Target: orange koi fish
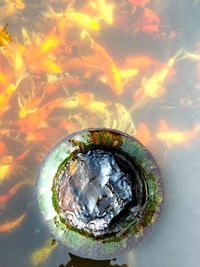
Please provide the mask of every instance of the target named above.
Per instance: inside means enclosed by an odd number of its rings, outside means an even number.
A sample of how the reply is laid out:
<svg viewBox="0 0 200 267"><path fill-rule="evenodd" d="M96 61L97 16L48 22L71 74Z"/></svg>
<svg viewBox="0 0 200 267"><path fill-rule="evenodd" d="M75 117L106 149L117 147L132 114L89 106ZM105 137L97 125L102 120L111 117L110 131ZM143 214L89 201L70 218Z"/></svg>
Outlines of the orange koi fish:
<svg viewBox="0 0 200 267"><path fill-rule="evenodd" d="M0 47L5 45L5 44L9 42L13 42L13 40L10 34L8 33L7 28L8 24L6 24L6 26L2 29L0 31Z"/></svg>
<svg viewBox="0 0 200 267"><path fill-rule="evenodd" d="M23 40L25 47L27 47L32 44L32 42L28 33L26 29L24 28L22 28L22 34Z"/></svg>
<svg viewBox="0 0 200 267"><path fill-rule="evenodd" d="M81 27L81 28L95 30L95 31L99 31L100 29L100 25L97 18L92 18L88 15L80 12L67 11L64 16L65 16L67 23L72 24L72 26L77 25Z"/></svg>
<svg viewBox="0 0 200 267"><path fill-rule="evenodd" d="M159 32L160 29L158 24L150 24L148 25L143 25L142 30L145 32L150 33L155 32Z"/></svg>
<svg viewBox="0 0 200 267"><path fill-rule="evenodd" d="M37 110L36 112L28 114L26 117L20 120L16 121L15 125L23 132L28 132L33 131L36 129L38 129L38 127L47 126L47 124L46 122L49 115L55 108L61 107L61 105L65 99L66 98L59 97L61 98L58 98L49 102Z"/></svg>
<svg viewBox="0 0 200 267"><path fill-rule="evenodd" d="M26 218L26 214L24 212L22 215L17 218L17 219L6 222L7 223L0 224L0 233L8 233L12 231L21 225L25 218Z"/></svg>
<svg viewBox="0 0 200 267"><path fill-rule="evenodd" d="M24 77L22 77L17 80L16 84L11 83L3 90L2 91L0 94L0 115L4 112L8 110L10 107L10 102L14 94L18 88L19 84L20 84L21 80L23 80Z"/></svg>
<svg viewBox="0 0 200 267"><path fill-rule="evenodd" d="M6 1L16 6L17 9L22 10L26 7L25 6L24 0L8 0Z"/></svg>
<svg viewBox="0 0 200 267"><path fill-rule="evenodd" d="M84 76L85 73L94 73L99 72L100 67L98 63L98 59L97 56L93 55L95 56L82 56L81 59L76 57L76 58L69 59L69 60L63 63L62 68L66 71L71 72L74 74Z"/></svg>
<svg viewBox="0 0 200 267"><path fill-rule="evenodd" d="M38 129L35 130L27 133L27 137L26 139L29 143L30 141L38 143L43 143L45 141L47 142L48 140L61 138L61 134L59 130L55 128L51 128L47 127L49 128L42 128L38 130ZM51 135L48 133L51 132Z"/></svg>
<svg viewBox="0 0 200 267"><path fill-rule="evenodd" d="M26 99L23 95L19 95L18 98L18 104L20 109L19 112L19 117L20 119L24 118L29 114L33 113L37 111L46 93L46 91L43 92L40 96L36 96L34 91L32 90L28 93L30 93Z"/></svg>
<svg viewBox="0 0 200 267"><path fill-rule="evenodd" d="M61 38L60 33L58 33L56 28L53 28L51 32L50 32L46 35L44 35L36 37L34 35L34 43L31 41L29 36L26 30L24 30L24 39L26 39L30 45L30 52L33 52L34 49L39 60L39 57L48 58L45 56L55 54L60 51L60 47L62 44L64 40Z"/></svg>
<svg viewBox="0 0 200 267"><path fill-rule="evenodd" d="M0 195L0 209L4 209L6 204L8 203L8 201L12 199L14 195L16 195L17 192L25 185L33 185L33 182L30 180L24 180L19 182L9 189L7 193Z"/></svg>
<svg viewBox="0 0 200 267"><path fill-rule="evenodd" d="M96 117L102 121L102 127L111 127L109 126L113 124L111 113L108 109L108 104L104 102L100 101L94 101L96 100L89 102L85 107L86 110L90 112L90 114L94 114L95 119ZM88 120L87 120L87 127L88 127L92 124L88 123ZM83 126L85 126L84 124Z"/></svg>
<svg viewBox="0 0 200 267"><path fill-rule="evenodd" d="M100 26L99 21L98 23L99 18L92 18L88 15L84 13L80 12L73 11L73 9L68 8L62 13L56 13L50 5L48 5L48 9L47 12L45 12L44 16L48 17L46 18L57 19L62 19L66 22L64 23L67 24L71 26L78 26L82 28L82 29L98 31L100 30Z"/></svg>
<svg viewBox="0 0 200 267"><path fill-rule="evenodd" d="M0 7L0 16L1 20L3 20L7 19L11 17L13 18L14 16L18 15L20 11L21 11L25 8L25 4L24 1L20 0L7 0L3 2L7 2L5 4Z"/></svg>
<svg viewBox="0 0 200 267"><path fill-rule="evenodd" d="M155 32L159 32L160 30L160 17L156 14L152 10L148 8L144 8L143 11L143 15L139 17L137 21L134 23L134 27L136 30L137 31L143 31L149 33Z"/></svg>
<svg viewBox="0 0 200 267"><path fill-rule="evenodd" d="M113 17L113 6L114 8L113 4L108 4L106 0L98 0L96 1L90 1L90 6L91 6L99 12L101 17L107 24L112 25L114 20Z"/></svg>
<svg viewBox="0 0 200 267"><path fill-rule="evenodd" d="M75 95L68 98L64 100L60 107L68 109L78 108L79 107L88 108L88 106L87 105L92 102L94 98L94 94L88 92L85 92L81 93L76 93Z"/></svg>
<svg viewBox="0 0 200 267"><path fill-rule="evenodd" d="M74 132L80 130L79 124L78 123L73 121L69 119L62 119L59 123L59 128L61 129L65 129L69 134Z"/></svg>
<svg viewBox="0 0 200 267"><path fill-rule="evenodd" d="M34 43L30 38L27 31L24 29L22 29L22 34L24 41L24 46L16 43L8 49L4 53L10 60L14 65L15 71L19 77L24 76L28 70L35 73L41 72L52 73L61 73L62 71L61 67L56 62L55 56L57 51L59 51L62 41L60 37L53 31L49 33L46 37L42 36L34 36Z"/></svg>
<svg viewBox="0 0 200 267"><path fill-rule="evenodd" d="M196 125L193 129L185 131L181 131L170 129L167 124L164 120L161 120L159 124L159 128L157 133L156 134L156 138L164 142L170 148L175 145L188 145L190 141L192 141L200 132L200 125Z"/></svg>
<svg viewBox="0 0 200 267"><path fill-rule="evenodd" d="M15 92L16 88L17 87L13 84L11 84L1 93L0 98L0 105L1 109L0 114L5 111L9 109L10 108L9 103L12 97L14 92Z"/></svg>
<svg viewBox="0 0 200 267"><path fill-rule="evenodd" d="M27 69L27 65L25 61L24 52L22 48L22 47L16 45L12 47L11 46L11 51L13 48L13 55L11 55L11 60L13 60L15 73L16 73L18 77L21 77L26 76Z"/></svg>
<svg viewBox="0 0 200 267"><path fill-rule="evenodd" d="M66 99L60 106L67 109L71 109L82 108L84 111L89 113L89 115L95 114L94 118L95 117L102 118L104 122L104 127L111 127L112 121L111 114L108 110L107 107L107 103L99 101L94 100L94 94L93 94L89 92L84 92L82 93L78 93L73 96ZM77 114L69 117L76 120L80 126L79 129L84 127L84 129L89 122L87 118L86 120L83 115L82 117L81 114ZM69 130L71 125L72 127L72 123L70 126L69 125L68 121L65 123L61 123L60 127L62 128L64 124L65 125L70 127Z"/></svg>
<svg viewBox="0 0 200 267"><path fill-rule="evenodd" d="M79 77L80 76L72 75L71 75L67 73L64 73L60 74L51 74L47 75L47 84L44 86L43 91L44 89L45 93L50 94L61 88L65 91L66 86L68 91L68 85L71 89L71 87L75 87L80 85L82 82Z"/></svg>
<svg viewBox="0 0 200 267"><path fill-rule="evenodd" d="M4 20L10 17L11 16L16 15L18 12L17 7L16 9L15 5L12 5L11 3L7 3L3 5L0 8L0 16L2 20Z"/></svg>
<svg viewBox="0 0 200 267"><path fill-rule="evenodd" d="M14 161L12 156L3 156L0 160L0 183L6 180L10 175L12 171L13 167L12 168L13 161Z"/></svg>
<svg viewBox="0 0 200 267"><path fill-rule="evenodd" d="M114 8L113 4L110 4L105 1L107 0L98 0L97 3L98 9L100 13L100 14L105 22L110 25L112 25L114 20L113 15L113 8Z"/></svg>
<svg viewBox="0 0 200 267"><path fill-rule="evenodd" d="M144 7L150 0L128 0L128 2L136 6L140 7Z"/></svg>
<svg viewBox="0 0 200 267"><path fill-rule="evenodd" d="M146 146L149 144L152 139L151 136L150 132L147 126L145 125L147 124L141 123L140 123L137 128L137 130L135 136L140 142Z"/></svg>
<svg viewBox="0 0 200 267"><path fill-rule="evenodd" d="M120 74L123 80L124 80L135 77L136 75L137 77L138 71L137 69L122 69L124 70L120 70Z"/></svg>
<svg viewBox="0 0 200 267"><path fill-rule="evenodd" d="M120 74L120 70L113 60L104 48L96 42L88 35L88 36L91 41L91 47L95 52L99 61L99 63L102 68L102 69L107 77L109 83L112 89L115 93L119 95L123 93L124 87L123 80Z"/></svg>
<svg viewBox="0 0 200 267"><path fill-rule="evenodd" d="M80 105L84 107L84 106L90 102L92 102L94 99L94 94L93 94L89 92L82 92L84 93L79 93L76 95L77 99L77 100L80 104Z"/></svg>
<svg viewBox="0 0 200 267"><path fill-rule="evenodd" d="M186 57L183 55L183 51L181 48L174 57L170 58L164 68L158 72L152 75L150 78L143 80L142 84L142 88L137 91L134 97L135 100L137 100L148 97L153 98L157 98L161 96L165 93L165 89L163 88L163 84L167 78L169 74L172 69L173 65L178 61Z"/></svg>
<svg viewBox="0 0 200 267"><path fill-rule="evenodd" d="M153 67L163 67L164 64L162 64L159 62L148 56L144 55L138 55L129 57L125 60L125 64L124 64L126 68L133 68L139 70L146 70Z"/></svg>
<svg viewBox="0 0 200 267"><path fill-rule="evenodd" d="M0 157L4 155L6 153L7 149L7 145L2 141L0 141Z"/></svg>
<svg viewBox="0 0 200 267"><path fill-rule="evenodd" d="M2 137L6 137L8 139L14 140L19 143L22 142L20 143L24 142L24 137L22 132L21 134L19 130L14 130L6 128L3 128L1 124L0 135Z"/></svg>
<svg viewBox="0 0 200 267"><path fill-rule="evenodd" d="M60 36L51 33L42 40L41 43L38 48L39 51L38 52L42 54L42 55L55 52L58 48L61 45L62 41L59 37Z"/></svg>
<svg viewBox="0 0 200 267"><path fill-rule="evenodd" d="M135 77L137 76L138 72L138 70L134 69L120 69L120 75L123 81L124 86L130 79L136 78ZM102 75L101 74L99 78L102 82L107 83L108 83L108 80L106 76Z"/></svg>
<svg viewBox="0 0 200 267"><path fill-rule="evenodd" d="M68 75L64 77L63 82L65 84L68 86L79 86L81 83L81 81L79 77L77 76Z"/></svg>
<svg viewBox="0 0 200 267"><path fill-rule="evenodd" d="M121 104L119 103L115 103L115 110L113 116L114 114L112 125L109 126L115 129L120 130L127 133L131 135L134 135L136 132L135 126L130 114L126 108ZM110 115L111 117L111 114Z"/></svg>
<svg viewBox="0 0 200 267"><path fill-rule="evenodd" d="M37 266L43 264L48 258L55 249L56 248L58 244L54 241L51 240L53 239L48 239L42 247L35 250L32 254L30 260L31 258L31 263L33 266Z"/></svg>
<svg viewBox="0 0 200 267"><path fill-rule="evenodd" d="M147 8L145 8L144 11L144 17L146 21L144 21L148 23L146 24L159 23L160 23L160 19L159 16L154 13L151 9Z"/></svg>
<svg viewBox="0 0 200 267"><path fill-rule="evenodd" d="M50 59L46 59L42 61L42 66L43 70L47 72L48 73L62 73L62 69L57 63Z"/></svg>
<svg viewBox="0 0 200 267"><path fill-rule="evenodd" d="M50 47L49 48L45 47L47 48L42 47L42 50L40 50L40 46L37 46L33 45L27 49L23 56L24 56L26 64L32 72L39 73L44 71L45 72L48 74L52 74L53 73L57 74L62 73L62 70L59 64L57 64L55 58L52 58L51 56L51 52L53 51L46 52ZM42 51L45 52L42 54Z"/></svg>
<svg viewBox="0 0 200 267"><path fill-rule="evenodd" d="M9 62L9 63L12 67L12 68L19 79L19 80L23 80L21 79L26 76L26 73L27 67L24 60L25 48L25 47L21 45L16 42L14 43L15 42L8 44L4 50L2 52L5 57Z"/></svg>
<svg viewBox="0 0 200 267"><path fill-rule="evenodd" d="M27 149L19 155L14 159L13 156L10 155L1 157L0 160L0 184L9 178L12 172L16 169L22 168L24 167L20 165L20 162L28 155L29 151L28 149Z"/></svg>
<svg viewBox="0 0 200 267"><path fill-rule="evenodd" d="M185 58L188 58L195 61L200 61L200 53L191 53L187 51L185 51Z"/></svg>

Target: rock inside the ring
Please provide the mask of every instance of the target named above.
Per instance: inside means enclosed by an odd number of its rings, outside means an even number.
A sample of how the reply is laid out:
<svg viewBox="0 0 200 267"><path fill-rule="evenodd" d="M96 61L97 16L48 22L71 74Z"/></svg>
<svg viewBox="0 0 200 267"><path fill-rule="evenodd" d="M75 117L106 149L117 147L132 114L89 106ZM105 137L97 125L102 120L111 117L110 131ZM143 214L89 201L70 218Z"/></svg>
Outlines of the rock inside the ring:
<svg viewBox="0 0 200 267"><path fill-rule="evenodd" d="M93 149L83 153L79 153L68 163L66 165L57 179L56 188L58 195L58 202L60 211L60 215L63 219L68 221L73 227L87 232L95 236L99 236L113 232L118 232L122 226L120 222L125 219L131 210L137 213L141 205L141 199L144 193L140 179L134 165L130 166L130 162L127 166L127 160L120 155L120 151L108 151L101 149Z"/></svg>

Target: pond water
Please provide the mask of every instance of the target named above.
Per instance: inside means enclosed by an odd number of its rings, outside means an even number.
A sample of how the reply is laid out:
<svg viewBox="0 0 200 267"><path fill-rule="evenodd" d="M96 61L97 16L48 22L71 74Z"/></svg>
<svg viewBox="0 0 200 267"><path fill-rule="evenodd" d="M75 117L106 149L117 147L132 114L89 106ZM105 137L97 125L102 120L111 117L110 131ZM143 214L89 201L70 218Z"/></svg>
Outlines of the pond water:
<svg viewBox="0 0 200 267"><path fill-rule="evenodd" d="M50 0L44 1L0 0L0 267L25 267L38 266L47 267L87 266L152 267L199 266L200 257L199 253L200 235L199 221L200 217L200 179L200 61L200 35L199 24L200 4L198 0L161 1L157 0L90 0L86 1L76 0ZM68 253L67 249L55 241L41 216L37 202L35 186L42 161L53 145L69 134L89 127L107 127L123 131L137 138L151 151L161 169L165 190L165 199L161 215L150 236L130 252L122 257L108 261L97 261L80 258Z"/></svg>

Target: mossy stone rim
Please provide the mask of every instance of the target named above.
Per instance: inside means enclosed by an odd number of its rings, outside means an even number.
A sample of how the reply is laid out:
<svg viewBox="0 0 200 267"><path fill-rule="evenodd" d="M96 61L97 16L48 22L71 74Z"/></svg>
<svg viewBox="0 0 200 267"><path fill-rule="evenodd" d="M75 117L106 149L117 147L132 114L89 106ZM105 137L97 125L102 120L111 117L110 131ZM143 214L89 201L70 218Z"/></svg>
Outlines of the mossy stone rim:
<svg viewBox="0 0 200 267"><path fill-rule="evenodd" d="M41 167L37 184L37 194L39 206L44 219L54 237L68 248L70 252L82 257L94 259L110 259L121 256L129 251L142 239L146 236L159 217L161 205L163 201L163 189L160 171L156 162L151 154L139 141L125 133L117 130L102 128L90 128L72 134L63 139L50 150ZM120 233L103 239L93 238L82 234L62 220L56 207L57 203L56 198L56 194L54 188L54 181L59 169L66 160L70 160L72 154L76 151L84 151L84 149L93 146L105 146L114 148L118 148L134 158L144 172L146 184L148 191L148 200L142 208L139 218L134 221L135 217Z"/></svg>

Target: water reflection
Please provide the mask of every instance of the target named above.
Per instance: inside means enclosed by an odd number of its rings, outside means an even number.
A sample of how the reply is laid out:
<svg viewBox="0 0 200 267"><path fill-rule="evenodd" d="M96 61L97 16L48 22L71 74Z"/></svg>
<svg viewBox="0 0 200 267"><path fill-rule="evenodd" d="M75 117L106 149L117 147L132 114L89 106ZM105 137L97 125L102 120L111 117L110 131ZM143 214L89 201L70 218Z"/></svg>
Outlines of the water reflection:
<svg viewBox="0 0 200 267"><path fill-rule="evenodd" d="M111 261L112 260L107 260L99 261L87 259L79 257L76 256L70 253L69 254L69 255L71 259L66 265L62 264L57 267L81 267L85 266L90 267L128 267L128 265L124 264L120 265L116 264L112 264Z"/></svg>

